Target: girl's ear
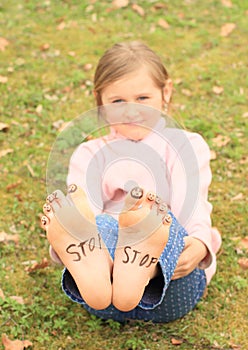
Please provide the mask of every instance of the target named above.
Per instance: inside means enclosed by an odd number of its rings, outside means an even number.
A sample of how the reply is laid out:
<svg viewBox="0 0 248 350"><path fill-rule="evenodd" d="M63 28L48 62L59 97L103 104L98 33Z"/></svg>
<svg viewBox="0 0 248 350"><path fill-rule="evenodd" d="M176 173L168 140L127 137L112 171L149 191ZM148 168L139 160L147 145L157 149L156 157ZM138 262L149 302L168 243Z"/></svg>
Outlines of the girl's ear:
<svg viewBox="0 0 248 350"><path fill-rule="evenodd" d="M165 101L168 105L169 104L171 99L173 87L173 84L171 79L169 79L166 81L165 88L164 86L162 93L163 91L163 97L164 103Z"/></svg>
<svg viewBox="0 0 248 350"><path fill-rule="evenodd" d="M97 93L94 89L93 92L93 94L96 100L97 96Z"/></svg>

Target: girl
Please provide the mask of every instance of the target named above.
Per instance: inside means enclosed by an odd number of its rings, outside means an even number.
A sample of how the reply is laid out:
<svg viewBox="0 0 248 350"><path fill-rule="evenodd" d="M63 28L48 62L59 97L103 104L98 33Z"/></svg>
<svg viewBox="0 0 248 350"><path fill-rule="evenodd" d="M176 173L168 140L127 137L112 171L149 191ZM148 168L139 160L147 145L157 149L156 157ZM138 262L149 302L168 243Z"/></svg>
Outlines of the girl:
<svg viewBox="0 0 248 350"><path fill-rule="evenodd" d="M183 131L169 125L169 119L162 118L162 110L168 109L172 93L172 82L159 57L147 46L138 42L115 44L101 58L96 69L94 81L94 93L98 109L98 115L111 126L108 135L80 144L71 157L67 182L69 186L67 196L58 190L49 195L43 208L44 214L41 220L51 246L51 255L54 260L64 263L65 268L62 280L63 291L73 300L81 304L91 313L105 319L113 319L121 322L128 319L151 320L155 322L170 322L188 313L198 302L216 270L216 254L222 242L218 231L211 228L211 206L207 199L211 175L209 164L210 156L209 148L200 135Z"/></svg>

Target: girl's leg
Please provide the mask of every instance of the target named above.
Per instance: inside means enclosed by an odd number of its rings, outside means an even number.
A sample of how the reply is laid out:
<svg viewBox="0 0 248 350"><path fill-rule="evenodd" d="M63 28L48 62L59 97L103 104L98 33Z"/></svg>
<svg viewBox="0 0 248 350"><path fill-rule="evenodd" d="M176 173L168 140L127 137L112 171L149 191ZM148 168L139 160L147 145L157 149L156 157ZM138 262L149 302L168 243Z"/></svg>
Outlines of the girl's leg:
<svg viewBox="0 0 248 350"><path fill-rule="evenodd" d="M119 234L117 246L114 259L113 276L113 296L112 301L114 306L121 311L129 311L135 308L139 303L142 298L146 287L152 278L156 276L157 272L157 265L159 258L165 247L168 240L171 218L167 212L167 208L158 197L152 193L144 194L143 190L139 188L135 188L127 196L124 209L120 215L119 220Z"/></svg>
<svg viewBox="0 0 248 350"><path fill-rule="evenodd" d="M70 272L73 277L81 295L88 305L95 309L103 309L109 306L111 302L112 294L111 276L113 263L108 251L97 230L96 224L93 222L94 217L87 203L86 197L83 190L72 184L69 189L68 197L66 198L61 191L55 191L52 195L48 196L47 202L44 206L44 215L41 220L43 228L46 230L48 240L63 263Z"/></svg>

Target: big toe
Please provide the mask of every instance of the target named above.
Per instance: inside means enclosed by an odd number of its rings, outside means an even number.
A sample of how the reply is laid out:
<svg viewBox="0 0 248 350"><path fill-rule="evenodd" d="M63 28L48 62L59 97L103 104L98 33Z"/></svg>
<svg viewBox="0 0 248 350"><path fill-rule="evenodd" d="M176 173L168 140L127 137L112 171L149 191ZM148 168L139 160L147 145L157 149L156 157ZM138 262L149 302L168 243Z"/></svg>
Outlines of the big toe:
<svg viewBox="0 0 248 350"><path fill-rule="evenodd" d="M89 220L93 222L94 220L94 215L89 205L88 200L86 194L82 188L74 184L73 184L68 187L68 197L79 212L82 216Z"/></svg>

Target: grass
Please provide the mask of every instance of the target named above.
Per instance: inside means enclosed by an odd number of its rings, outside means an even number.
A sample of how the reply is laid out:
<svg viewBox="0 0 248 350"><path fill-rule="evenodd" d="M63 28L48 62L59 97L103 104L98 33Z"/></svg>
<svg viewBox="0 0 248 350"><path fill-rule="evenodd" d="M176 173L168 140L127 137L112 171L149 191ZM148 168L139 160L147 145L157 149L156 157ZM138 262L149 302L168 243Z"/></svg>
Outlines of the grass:
<svg viewBox="0 0 248 350"><path fill-rule="evenodd" d="M145 20L131 9L131 3L125 8L112 10L111 1L91 2L75 0L68 1L2 0L0 6L1 37L8 39L9 44L0 54L0 76L9 78L6 83L0 83L1 102L0 107L1 122L9 124L9 131L0 131L1 150L12 149L12 152L0 158L1 184L1 222L0 231L19 235L19 245L12 242L0 242L0 286L6 298L0 300L0 333L5 333L12 339L28 339L34 343L33 348L41 350L76 349L175 349L171 341L174 337L183 341L179 349L245 349L247 345L248 320L247 309L247 271L241 269L238 264L239 255L236 251L237 242L231 237L247 237L247 193L247 135L247 85L247 2L242 0L232 0L232 7L223 6L222 1L177 0L160 2L165 7L154 9L157 1L136 1L146 12ZM51 147L57 135L52 123L61 119L67 121L94 107L91 85L94 69L101 54L115 42L136 39L143 40L161 55L175 84L173 100L174 108L173 116L189 129L201 133L216 153L216 159L212 161L213 179L210 191L210 199L214 206L212 223L221 230L223 238L222 251L218 258L218 271L208 290L208 294L191 313L182 319L165 325L139 322L132 322L124 325L111 321L104 322L91 316L78 305L70 302L60 291L60 269L52 265L47 268L28 273L24 269L34 260L39 261L48 256L48 245L43 232L39 227L39 215L46 195L46 165ZM220 35L221 26L227 23L236 23L236 28L226 38ZM219 134L229 137L230 141L223 147L216 145L213 139ZM166 19L170 26L167 31L157 25L160 18ZM24 297L24 304L19 303L10 297L15 295ZM223 93L217 94L212 91L214 86L224 87ZM90 62L94 68L85 72L83 66ZM239 200L234 200L239 193L243 193Z"/></svg>

